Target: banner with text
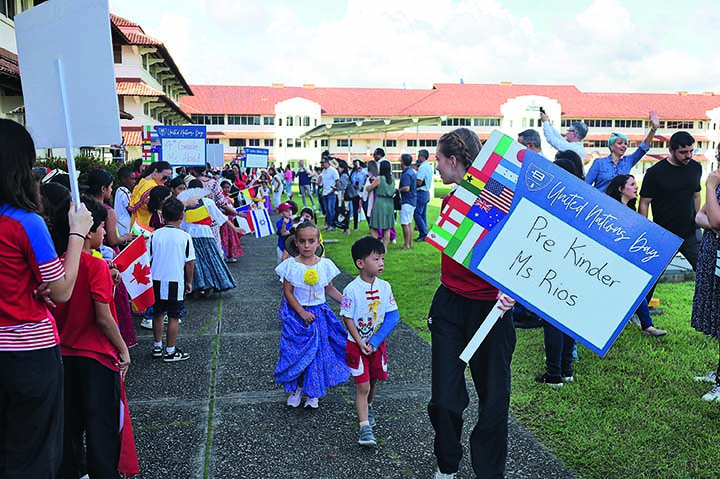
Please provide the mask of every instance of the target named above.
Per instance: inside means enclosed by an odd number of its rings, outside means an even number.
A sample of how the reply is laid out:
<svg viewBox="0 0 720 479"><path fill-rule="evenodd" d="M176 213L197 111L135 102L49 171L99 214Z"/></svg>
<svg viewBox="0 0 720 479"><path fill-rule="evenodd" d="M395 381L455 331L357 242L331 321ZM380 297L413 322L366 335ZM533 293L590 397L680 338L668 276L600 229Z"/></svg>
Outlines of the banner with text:
<svg viewBox="0 0 720 479"><path fill-rule="evenodd" d="M672 259L682 240L611 197L602 193L540 156L527 154L524 159L515 190L513 205L509 215L480 242L473 251L469 268L601 356L605 355L629 318Z"/></svg>
<svg viewBox="0 0 720 479"><path fill-rule="evenodd" d="M206 166L206 126L163 126L159 125L154 128L161 142L162 160L169 162L172 166Z"/></svg>
<svg viewBox="0 0 720 479"><path fill-rule="evenodd" d="M245 160L245 167L250 168L268 168L269 150L265 148L244 148Z"/></svg>

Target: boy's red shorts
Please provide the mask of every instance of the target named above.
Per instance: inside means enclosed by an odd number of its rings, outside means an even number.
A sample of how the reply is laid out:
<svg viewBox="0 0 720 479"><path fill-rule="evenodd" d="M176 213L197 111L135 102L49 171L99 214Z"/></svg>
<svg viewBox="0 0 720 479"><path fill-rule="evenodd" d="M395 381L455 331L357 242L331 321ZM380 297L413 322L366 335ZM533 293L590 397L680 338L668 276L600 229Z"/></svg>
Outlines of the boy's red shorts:
<svg viewBox="0 0 720 479"><path fill-rule="evenodd" d="M369 355L362 354L359 347L355 342L348 340L346 343L346 363L351 370L355 383L369 382L370 379L384 380L388 380L386 343L383 341L377 350Z"/></svg>

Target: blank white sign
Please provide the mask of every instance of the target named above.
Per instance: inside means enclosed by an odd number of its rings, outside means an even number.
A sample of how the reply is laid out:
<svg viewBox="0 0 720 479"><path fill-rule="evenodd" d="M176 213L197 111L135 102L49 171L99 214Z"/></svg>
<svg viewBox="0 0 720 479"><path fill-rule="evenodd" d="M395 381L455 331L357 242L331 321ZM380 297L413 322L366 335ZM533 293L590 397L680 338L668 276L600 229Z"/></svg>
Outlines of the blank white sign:
<svg viewBox="0 0 720 479"><path fill-rule="evenodd" d="M15 23L19 62L28 129L32 134L37 148L121 144L121 137L113 58L108 1L104 0L51 0L15 16Z"/></svg>

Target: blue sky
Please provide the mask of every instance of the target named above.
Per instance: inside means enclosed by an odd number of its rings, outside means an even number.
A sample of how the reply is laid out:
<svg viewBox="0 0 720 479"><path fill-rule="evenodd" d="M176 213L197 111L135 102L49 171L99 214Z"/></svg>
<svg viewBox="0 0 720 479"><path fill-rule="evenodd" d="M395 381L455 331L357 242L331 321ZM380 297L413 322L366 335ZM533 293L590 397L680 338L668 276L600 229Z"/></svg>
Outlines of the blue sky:
<svg viewBox="0 0 720 479"><path fill-rule="evenodd" d="M716 51L716 25L720 24L720 8L715 0L685 0L681 2L637 0L356 0L110 0L111 11L140 24L147 33L165 43L190 84L297 85L417 88L429 88L435 83L493 83L507 80L516 83L573 84L585 91L665 92L687 90L691 92L720 91L720 63L710 56Z"/></svg>

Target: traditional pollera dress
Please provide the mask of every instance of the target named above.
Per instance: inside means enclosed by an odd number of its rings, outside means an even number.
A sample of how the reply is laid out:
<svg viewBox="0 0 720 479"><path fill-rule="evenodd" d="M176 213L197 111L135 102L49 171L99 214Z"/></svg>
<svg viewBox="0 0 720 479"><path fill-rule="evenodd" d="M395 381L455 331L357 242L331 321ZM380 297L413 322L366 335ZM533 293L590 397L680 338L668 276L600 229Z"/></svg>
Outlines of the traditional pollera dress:
<svg viewBox="0 0 720 479"><path fill-rule="evenodd" d="M350 372L345 362L345 348L347 334L341 322L327 304L325 297L325 288L340 272L331 260L322 257L316 265L306 266L291 257L277 266L276 271L281 277L289 281L294 287L293 295L304 309L315 315L315 321L307 324L293 308L282 298L279 314L282 322L279 360L274 374L277 382L283 384L286 392L295 391L300 385L307 397L323 397L326 393L326 388L340 384L348 380Z"/></svg>
<svg viewBox="0 0 720 479"><path fill-rule="evenodd" d="M214 237L211 227L213 223L220 225L228 221L227 217L219 210L213 201L207 198L202 198L195 207L187 209L181 228L191 236L196 255L195 266L193 277L193 291L200 291L212 290L219 291L225 291L236 287L236 283L223 258L223 254Z"/></svg>

